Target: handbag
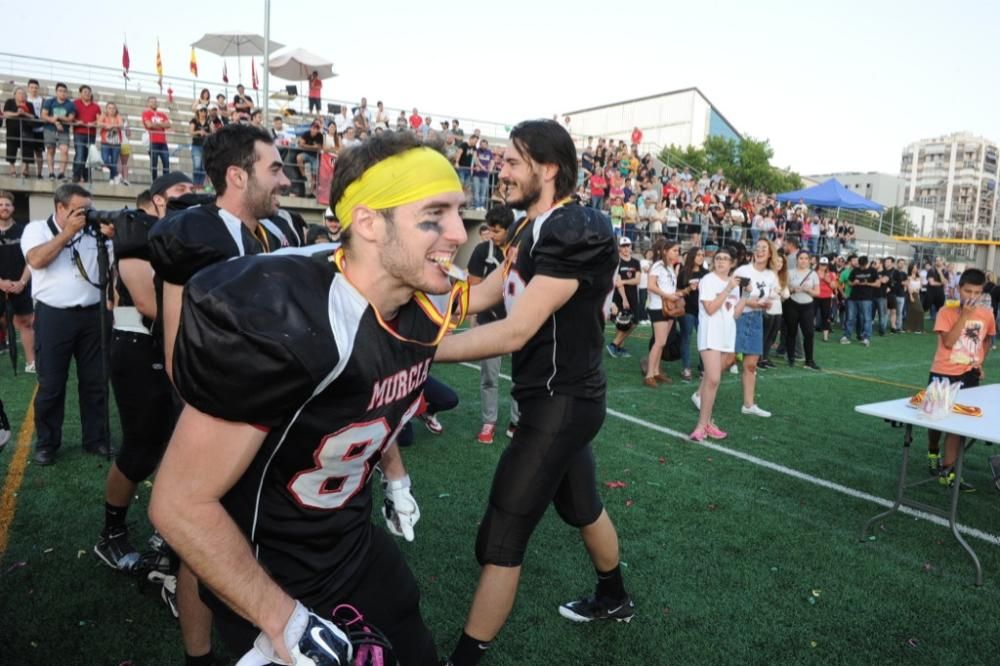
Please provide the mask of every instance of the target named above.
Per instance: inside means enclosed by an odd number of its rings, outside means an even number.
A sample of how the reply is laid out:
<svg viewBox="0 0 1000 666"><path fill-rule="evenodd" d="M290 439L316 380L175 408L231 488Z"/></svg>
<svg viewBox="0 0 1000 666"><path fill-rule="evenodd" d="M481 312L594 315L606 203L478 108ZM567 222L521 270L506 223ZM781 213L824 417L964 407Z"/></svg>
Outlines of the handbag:
<svg viewBox="0 0 1000 666"><path fill-rule="evenodd" d="M662 298L662 312L665 317L674 318L678 318L683 317L686 312L684 299L673 300L666 298Z"/></svg>

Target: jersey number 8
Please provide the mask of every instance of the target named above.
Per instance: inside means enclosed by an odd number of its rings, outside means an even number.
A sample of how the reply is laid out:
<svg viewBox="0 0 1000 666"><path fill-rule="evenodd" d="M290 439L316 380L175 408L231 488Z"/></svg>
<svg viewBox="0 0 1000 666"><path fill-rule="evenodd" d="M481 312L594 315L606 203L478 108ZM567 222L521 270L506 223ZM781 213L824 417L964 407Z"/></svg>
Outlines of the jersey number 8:
<svg viewBox="0 0 1000 666"><path fill-rule="evenodd" d="M419 398L404 413L395 431L391 432L384 417L369 422L350 425L324 437L313 455L316 467L301 471L292 478L287 487L299 504L308 508L324 510L339 510L365 486L373 468L371 462L376 453L381 454L388 443L394 441L403 427L418 410L420 403Z"/></svg>

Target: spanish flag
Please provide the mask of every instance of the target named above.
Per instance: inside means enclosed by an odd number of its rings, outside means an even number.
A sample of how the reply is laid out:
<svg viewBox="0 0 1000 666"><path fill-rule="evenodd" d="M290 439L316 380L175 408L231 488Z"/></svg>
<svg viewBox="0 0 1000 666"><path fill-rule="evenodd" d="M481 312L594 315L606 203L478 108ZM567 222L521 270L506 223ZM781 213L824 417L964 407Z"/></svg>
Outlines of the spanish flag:
<svg viewBox="0 0 1000 666"><path fill-rule="evenodd" d="M158 75L158 85L162 94L163 67L159 41L157 39L156 66L156 72Z"/></svg>
<svg viewBox="0 0 1000 666"><path fill-rule="evenodd" d="M189 67L191 74L196 77L198 76L198 68L194 46L193 48L192 46L191 51Z"/></svg>

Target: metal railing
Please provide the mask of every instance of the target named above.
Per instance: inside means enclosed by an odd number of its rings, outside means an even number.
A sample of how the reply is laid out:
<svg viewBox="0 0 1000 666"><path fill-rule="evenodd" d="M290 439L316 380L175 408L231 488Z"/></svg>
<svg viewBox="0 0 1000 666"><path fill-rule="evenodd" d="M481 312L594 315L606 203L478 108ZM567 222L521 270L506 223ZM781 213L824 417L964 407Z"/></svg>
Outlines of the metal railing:
<svg viewBox="0 0 1000 666"><path fill-rule="evenodd" d="M72 92L81 84L89 85L96 90L112 90L139 95L164 94L172 88L176 103L188 107L198 96L201 89L208 88L212 91L212 100L221 91L229 101L231 91L235 91L235 86L212 78L202 77L164 76L162 93L158 85L156 73L139 70L130 70L126 81L122 69L98 65L0 52L0 72L17 78L17 83L22 86L30 77L51 82L66 82ZM477 128L483 136L493 139L506 139L514 123L425 110L419 113L423 117L431 116L440 128L440 121L457 119L467 137ZM281 100L282 80L272 76L272 92L280 97L262 101L259 91L248 90L248 95L254 98L255 106L264 110L266 119L287 108L302 116L309 116L307 95L302 94L302 82L288 81L287 85L296 85L301 93L294 98ZM353 112L360 103L325 96L321 101L321 116L332 117L327 111L329 103L344 106ZM413 107L385 106L390 119L390 128L394 129L400 110L408 117ZM371 112L374 118L376 97L369 96ZM50 96L54 91L42 91Z"/></svg>

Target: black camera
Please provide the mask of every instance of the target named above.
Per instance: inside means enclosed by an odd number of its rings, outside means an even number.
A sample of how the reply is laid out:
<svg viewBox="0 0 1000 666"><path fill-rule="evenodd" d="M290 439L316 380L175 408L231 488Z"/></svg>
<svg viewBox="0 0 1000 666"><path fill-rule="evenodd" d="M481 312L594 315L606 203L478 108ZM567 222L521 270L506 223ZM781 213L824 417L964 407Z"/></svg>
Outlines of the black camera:
<svg viewBox="0 0 1000 666"><path fill-rule="evenodd" d="M749 287L751 282L751 279L747 277L738 277L739 283L741 289L745 289Z"/></svg>
<svg viewBox="0 0 1000 666"><path fill-rule="evenodd" d="M85 228L95 234L99 234L101 225L106 224L114 225L116 220L126 209L110 211L88 208L84 210L85 218Z"/></svg>

